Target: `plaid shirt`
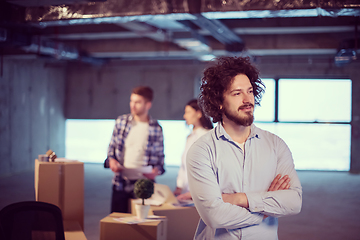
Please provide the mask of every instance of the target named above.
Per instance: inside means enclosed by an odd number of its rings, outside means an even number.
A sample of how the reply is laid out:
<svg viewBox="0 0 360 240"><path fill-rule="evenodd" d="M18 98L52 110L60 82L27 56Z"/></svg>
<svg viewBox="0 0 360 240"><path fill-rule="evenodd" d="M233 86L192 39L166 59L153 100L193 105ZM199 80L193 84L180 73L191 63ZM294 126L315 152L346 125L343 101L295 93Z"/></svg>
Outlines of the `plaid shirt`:
<svg viewBox="0 0 360 240"><path fill-rule="evenodd" d="M146 162L154 167L157 167L162 174L165 172L164 167L164 155L163 134L161 126L158 124L157 120L153 119L150 116L149 123L149 133L148 137L147 146L144 155L144 162ZM126 114L118 117L116 121L110 143L108 149L108 158L113 158L117 160L123 167L124 163L124 148L125 140L131 128L133 117L131 114ZM116 173L112 183L118 186L121 179L121 173Z"/></svg>

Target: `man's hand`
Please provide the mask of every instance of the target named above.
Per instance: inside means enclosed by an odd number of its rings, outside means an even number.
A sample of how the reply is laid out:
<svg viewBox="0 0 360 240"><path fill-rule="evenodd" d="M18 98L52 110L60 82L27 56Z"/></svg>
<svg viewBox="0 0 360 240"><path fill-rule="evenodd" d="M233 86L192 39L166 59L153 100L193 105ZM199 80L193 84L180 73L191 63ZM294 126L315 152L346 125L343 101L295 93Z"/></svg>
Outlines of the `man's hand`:
<svg viewBox="0 0 360 240"><path fill-rule="evenodd" d="M123 168L118 161L113 158L109 158L109 166L112 171L116 173L117 172L123 171L122 170Z"/></svg>
<svg viewBox="0 0 360 240"><path fill-rule="evenodd" d="M178 195L176 198L179 200L191 200L192 199L191 194L190 192L186 192L186 193Z"/></svg>
<svg viewBox="0 0 360 240"><path fill-rule="evenodd" d="M182 188L176 187L175 192L174 190L174 195L177 196L181 194L182 190Z"/></svg>
<svg viewBox="0 0 360 240"><path fill-rule="evenodd" d="M290 183L289 185L290 179L288 175L281 177L281 174L278 174L274 179L271 184L268 190L269 191L285 190L289 189L290 185Z"/></svg>
<svg viewBox="0 0 360 240"><path fill-rule="evenodd" d="M155 180L155 177L158 176L160 171L159 171L157 167L155 167L153 168L151 173L143 173L143 175L147 178L151 180Z"/></svg>
<svg viewBox="0 0 360 240"><path fill-rule="evenodd" d="M285 190L289 189L290 186L289 181L290 183L290 179L288 175L286 175L283 177L281 177L281 174L278 174L274 179L271 184L268 190L269 191ZM263 219L265 219L269 216L266 215L265 214Z"/></svg>

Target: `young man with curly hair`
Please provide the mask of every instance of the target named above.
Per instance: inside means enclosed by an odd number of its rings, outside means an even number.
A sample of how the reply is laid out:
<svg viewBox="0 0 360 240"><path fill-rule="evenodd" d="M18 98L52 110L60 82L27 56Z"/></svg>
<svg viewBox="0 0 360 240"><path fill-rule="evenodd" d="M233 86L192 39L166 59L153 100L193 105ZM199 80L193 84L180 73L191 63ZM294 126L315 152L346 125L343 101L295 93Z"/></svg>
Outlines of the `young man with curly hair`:
<svg viewBox="0 0 360 240"><path fill-rule="evenodd" d="M194 239L214 239L277 240L278 217L296 214L300 212L302 201L302 188L294 166L292 155L286 143L279 137L254 125L254 106L260 104L261 97L265 87L259 77L259 72L252 64L249 58L235 57L221 57L211 66L205 70L202 80L199 102L203 109L218 125L192 145L187 156L188 179L191 194L198 212L201 218Z"/></svg>

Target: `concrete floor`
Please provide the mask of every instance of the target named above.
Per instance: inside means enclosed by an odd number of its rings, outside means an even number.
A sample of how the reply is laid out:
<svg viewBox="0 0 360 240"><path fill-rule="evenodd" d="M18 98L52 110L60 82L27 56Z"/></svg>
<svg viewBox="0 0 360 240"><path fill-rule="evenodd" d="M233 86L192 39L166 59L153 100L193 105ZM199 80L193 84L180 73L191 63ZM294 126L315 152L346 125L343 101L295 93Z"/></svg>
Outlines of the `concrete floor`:
<svg viewBox="0 0 360 240"><path fill-rule="evenodd" d="M355 175L344 172L299 171L298 174L303 186L303 205L301 213L297 215L279 219L279 240L285 240L289 239L294 240L320 240L324 239L329 240L337 240L341 239L352 240L360 240L360 175ZM111 184L112 172L108 169L104 169L102 164L94 164L86 163L85 168L85 234L88 240L99 240L99 220L109 214L110 208ZM22 173L0 178L0 209L11 203L21 201L34 200L34 175L33 171L28 171ZM167 172L162 176L158 177L157 182L168 185L171 189L175 189L175 181L178 169L177 167L166 167Z"/></svg>

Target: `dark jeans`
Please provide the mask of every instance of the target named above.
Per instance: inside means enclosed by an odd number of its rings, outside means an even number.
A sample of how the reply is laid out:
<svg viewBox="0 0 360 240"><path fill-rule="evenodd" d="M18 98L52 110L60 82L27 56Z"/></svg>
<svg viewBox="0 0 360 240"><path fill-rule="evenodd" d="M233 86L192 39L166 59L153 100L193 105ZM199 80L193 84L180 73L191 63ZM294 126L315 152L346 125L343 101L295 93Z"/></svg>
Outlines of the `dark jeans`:
<svg viewBox="0 0 360 240"><path fill-rule="evenodd" d="M117 212L126 213L130 213L131 211L130 206L130 202L129 204L130 199L134 199L134 195L133 192L127 192L123 190L120 191L116 190L114 186L113 187L112 195L111 208L111 212Z"/></svg>

